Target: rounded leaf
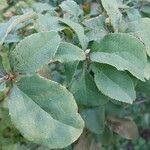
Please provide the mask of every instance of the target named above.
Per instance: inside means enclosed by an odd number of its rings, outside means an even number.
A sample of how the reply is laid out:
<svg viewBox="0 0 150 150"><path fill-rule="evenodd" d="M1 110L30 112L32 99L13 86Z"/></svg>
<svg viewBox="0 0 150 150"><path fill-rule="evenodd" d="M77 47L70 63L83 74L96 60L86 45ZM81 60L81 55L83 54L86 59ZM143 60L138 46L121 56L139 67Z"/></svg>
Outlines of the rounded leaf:
<svg viewBox="0 0 150 150"><path fill-rule="evenodd" d="M67 146L76 141L82 132L84 125L84 123L78 112L77 106L74 99L72 95L69 91L59 84L55 82L42 78L38 76L31 76L22 78L20 82L17 83L18 86L14 86L9 97L9 110L12 122L14 123L19 130L24 136L26 138L31 141L48 147L53 149L56 148L62 148Z"/></svg>

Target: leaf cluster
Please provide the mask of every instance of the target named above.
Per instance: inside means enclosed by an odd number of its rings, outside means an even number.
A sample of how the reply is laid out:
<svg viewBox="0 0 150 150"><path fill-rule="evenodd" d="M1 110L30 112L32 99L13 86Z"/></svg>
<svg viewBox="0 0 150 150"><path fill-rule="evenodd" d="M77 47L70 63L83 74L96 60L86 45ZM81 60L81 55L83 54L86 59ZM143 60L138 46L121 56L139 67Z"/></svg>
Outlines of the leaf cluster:
<svg viewBox="0 0 150 150"><path fill-rule="evenodd" d="M78 150L84 142L82 150L89 148L89 150L99 149L102 145L114 143L114 137L118 134L123 137L129 139L135 139L139 135L137 126L130 116L126 116L123 110L131 105L137 103L137 91L146 88L147 92L146 95L149 95L150 65L150 12L148 11L149 5L147 0L142 1L114 0L103 0L96 2L76 2L72 0L67 0L57 3L46 3L31 1L21 1L19 4L13 3L13 7L17 7L16 13L23 13L12 17L6 22L0 23L0 101L6 102L12 122L24 137L30 141L47 147L51 149L63 148L69 146L79 138L78 142L74 145L74 150ZM0 8L2 11L6 8Z"/></svg>

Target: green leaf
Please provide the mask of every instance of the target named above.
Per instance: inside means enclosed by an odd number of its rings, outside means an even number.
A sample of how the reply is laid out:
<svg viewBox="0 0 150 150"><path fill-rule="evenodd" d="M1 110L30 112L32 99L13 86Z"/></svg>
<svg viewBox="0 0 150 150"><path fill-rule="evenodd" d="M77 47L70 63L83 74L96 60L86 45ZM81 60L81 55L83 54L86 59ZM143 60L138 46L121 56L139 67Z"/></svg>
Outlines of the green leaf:
<svg viewBox="0 0 150 150"><path fill-rule="evenodd" d="M100 106L98 107L87 109L85 109L85 110L81 112L81 115L83 119L85 122L85 126L93 132L97 134L99 134L103 132L105 125L105 108L104 106Z"/></svg>
<svg viewBox="0 0 150 150"><path fill-rule="evenodd" d="M17 84L17 86L14 85L9 98L9 111L12 121L23 135L24 137L33 142L46 146L50 148L62 148L67 146L74 142L79 137L82 132L84 126L84 122L78 113L77 106L74 99L72 95L69 91L59 84L53 81L42 78L38 76L29 76L27 77L23 77Z"/></svg>
<svg viewBox="0 0 150 150"><path fill-rule="evenodd" d="M150 34L149 30L150 24L150 19L148 18L143 18L137 21L131 22L130 21L128 31L139 37L142 42L146 45L146 50L148 55L150 56Z"/></svg>
<svg viewBox="0 0 150 150"><path fill-rule="evenodd" d="M51 31L53 32L44 32L32 34L32 35L25 38L21 41L11 53L10 60L11 58L11 64L14 71L22 73L32 73L36 71L44 65L47 64L52 59L56 52L61 40L57 32Z"/></svg>
<svg viewBox="0 0 150 150"><path fill-rule="evenodd" d="M74 30L75 33L77 34L78 38L83 50L85 50L87 47L88 43L87 38L84 33L84 28L79 24L72 21L68 19L65 19L59 18L59 21L65 24Z"/></svg>
<svg viewBox="0 0 150 150"><path fill-rule="evenodd" d="M65 83L67 87L68 85L68 88L71 84L74 76L77 69L77 67L79 63L78 61L74 61L76 62L72 62L66 63L64 64L65 74L66 78L65 79Z"/></svg>
<svg viewBox="0 0 150 150"><path fill-rule="evenodd" d="M144 67L145 69L147 59L145 51L145 47L142 42L141 42L136 38L135 37L128 34L122 33L114 33L106 36L102 39L100 43L94 43L91 49L95 52L92 52L90 57L93 62L97 62L111 65L115 67L119 70L127 70L136 77L141 80L144 81Z"/></svg>
<svg viewBox="0 0 150 150"><path fill-rule="evenodd" d="M105 107L105 112L107 116L113 115L111 116L117 116L121 115L121 113L124 109L122 108L125 108L121 105L118 105L114 103L111 101L109 101ZM120 101L115 101L118 102Z"/></svg>
<svg viewBox="0 0 150 150"><path fill-rule="evenodd" d="M96 86L96 83L95 85L94 80L90 74L86 73L82 73L81 77L78 79L74 79L71 87L71 94L72 92L76 100L79 105L93 106L97 106L106 104L108 101L108 97L104 96L98 89Z"/></svg>
<svg viewBox="0 0 150 150"><path fill-rule="evenodd" d="M106 65L94 64L96 65L92 65L92 69L94 73L95 81L95 82L99 90L104 94L108 96L113 99L123 102L132 104L136 97L136 94L134 89L134 85L132 81L128 75L124 72L121 72L110 66Z"/></svg>
<svg viewBox="0 0 150 150"><path fill-rule="evenodd" d="M41 13L42 13L46 11L54 11L55 8L50 5L46 3L36 2L38 3L34 3L32 6L32 8L36 11L34 12Z"/></svg>
<svg viewBox="0 0 150 150"><path fill-rule="evenodd" d="M83 12L79 6L80 5L76 5L78 4L74 1L72 0L65 0L67 1L63 1L60 5L60 6L64 12L68 12L67 13L72 15L75 16L79 17L79 16L83 15Z"/></svg>
<svg viewBox="0 0 150 150"><path fill-rule="evenodd" d="M101 0L103 6L106 11L108 16L109 16L110 20L111 23L115 30L119 30L118 29L122 20L122 15L119 9L119 6L117 0Z"/></svg>
<svg viewBox="0 0 150 150"><path fill-rule="evenodd" d="M100 16L92 18L89 19L84 21L83 24L90 29L96 30L95 29L101 30L105 30L105 21L106 17L100 15Z"/></svg>
<svg viewBox="0 0 150 150"><path fill-rule="evenodd" d="M60 31L64 29L64 26L60 25L58 20L59 18L55 16L50 16L49 14L41 15L43 14L38 14L38 17L35 21L35 25L34 23L35 29L39 32L45 31L49 31L53 30L56 31Z"/></svg>
<svg viewBox="0 0 150 150"><path fill-rule="evenodd" d="M127 13L129 20L130 21L134 21L142 18L142 17L138 9L129 9L127 12Z"/></svg>
<svg viewBox="0 0 150 150"><path fill-rule="evenodd" d="M29 19L34 18L36 17L36 13L32 12L30 12L23 15L20 15L12 17L8 22L0 24L0 44L1 46L4 42L9 33L19 24Z"/></svg>
<svg viewBox="0 0 150 150"><path fill-rule="evenodd" d="M5 43L9 43L7 44L12 43L16 43L18 42L23 38L15 33L13 34L8 34L8 35L5 40Z"/></svg>
<svg viewBox="0 0 150 150"><path fill-rule="evenodd" d="M0 55L0 77L3 77L6 73L5 68L4 70L2 58Z"/></svg>
<svg viewBox="0 0 150 150"><path fill-rule="evenodd" d="M100 41L107 33L106 29L105 28L105 19L107 19L103 16L100 16L90 19L87 20L82 23L87 27L88 33L87 31L86 35L90 42L91 41Z"/></svg>
<svg viewBox="0 0 150 150"><path fill-rule="evenodd" d="M6 83L5 82L1 82L3 83L0 83L0 92L4 91L6 87Z"/></svg>
<svg viewBox="0 0 150 150"><path fill-rule="evenodd" d="M108 145L112 144L113 138L113 134L112 130L109 129L109 127L105 126L105 128L102 134L101 136L100 134L101 142L102 143L104 144L102 145Z"/></svg>
<svg viewBox="0 0 150 150"><path fill-rule="evenodd" d="M141 6L140 10L146 17L150 17L150 4L145 5Z"/></svg>
<svg viewBox="0 0 150 150"><path fill-rule="evenodd" d="M79 61L87 59L86 58L86 56L83 50L76 46L70 43L65 42L61 42L56 53L54 57L54 60L56 60L63 63L75 61Z"/></svg>
<svg viewBox="0 0 150 150"><path fill-rule="evenodd" d="M148 80L150 80L150 59L148 59L148 61L144 71L145 78Z"/></svg>
<svg viewBox="0 0 150 150"><path fill-rule="evenodd" d="M99 42L106 34L106 32L105 31L94 29L96 30L91 30L86 33L86 37L87 36L89 43L91 41L95 41Z"/></svg>

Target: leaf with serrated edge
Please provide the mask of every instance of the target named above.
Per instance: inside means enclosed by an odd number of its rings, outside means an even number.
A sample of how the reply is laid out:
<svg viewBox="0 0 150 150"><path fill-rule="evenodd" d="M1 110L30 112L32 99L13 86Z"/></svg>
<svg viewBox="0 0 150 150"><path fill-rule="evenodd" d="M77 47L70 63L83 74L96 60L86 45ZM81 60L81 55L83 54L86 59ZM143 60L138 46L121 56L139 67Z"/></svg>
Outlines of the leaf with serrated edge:
<svg viewBox="0 0 150 150"><path fill-rule="evenodd" d="M127 72L121 72L112 67L107 65L93 64L92 67L92 69L94 73L94 79L97 86L100 91L104 94L108 96L113 99L123 102L132 104L136 97L136 94L134 89L134 85L131 79L126 73Z"/></svg>
<svg viewBox="0 0 150 150"><path fill-rule="evenodd" d="M150 18L144 18L140 19L138 21L134 21L129 23L128 31L139 37L142 42L146 45L146 50L148 55L150 56L150 28L149 30L150 24Z"/></svg>
<svg viewBox="0 0 150 150"><path fill-rule="evenodd" d="M44 32L32 34L32 35L25 38L21 41L11 53L10 58L11 65L13 69L14 72L27 73L33 73L49 62L52 59L56 52L61 40L57 32L51 31L53 32Z"/></svg>
<svg viewBox="0 0 150 150"><path fill-rule="evenodd" d="M82 73L81 77L78 79L74 79L71 86L71 90L70 90L73 94L76 100L79 105L91 106L95 106L104 105L109 101L109 98L102 94L98 89L95 83L93 78L90 74L86 73Z"/></svg>
<svg viewBox="0 0 150 150"><path fill-rule="evenodd" d="M141 42L136 38L135 37L128 34L122 33L114 33L106 36L102 39L100 43L94 43L91 49L92 49L93 53L91 53L90 57L93 62L97 62L111 65L115 67L119 70L127 70L136 77L141 80L144 81L144 69L146 65L147 59L145 51L145 47L142 42Z"/></svg>
<svg viewBox="0 0 150 150"><path fill-rule="evenodd" d="M85 60L86 58L86 56L83 50L76 46L70 43L65 42L61 42L56 53L54 57L54 60L56 60L64 63L74 61L78 61Z"/></svg>
<svg viewBox="0 0 150 150"><path fill-rule="evenodd" d="M37 76L32 76L28 77L24 77L18 84L18 88L15 84L9 97L9 111L12 121L22 134L26 138L31 141L36 143L41 144L50 148L62 148L67 146L74 142L79 137L82 132L84 125L83 121L77 111L77 106L73 97L72 94L67 91L64 87L57 83Z"/></svg>
<svg viewBox="0 0 150 150"><path fill-rule="evenodd" d="M77 5L77 3L75 1L71 0L65 0L67 1L63 1L60 5L60 6L62 9L64 11L74 16L78 16L77 17L84 14L83 13L83 12L79 5Z"/></svg>

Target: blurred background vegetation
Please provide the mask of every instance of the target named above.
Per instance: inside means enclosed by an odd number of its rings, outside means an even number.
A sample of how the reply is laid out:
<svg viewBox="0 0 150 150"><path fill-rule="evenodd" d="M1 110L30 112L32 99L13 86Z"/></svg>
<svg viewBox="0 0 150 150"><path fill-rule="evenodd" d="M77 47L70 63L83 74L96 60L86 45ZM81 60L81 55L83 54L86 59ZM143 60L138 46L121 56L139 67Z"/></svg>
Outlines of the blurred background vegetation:
<svg viewBox="0 0 150 150"><path fill-rule="evenodd" d="M113 141L107 145L107 143L101 146L102 148L99 150L150 150L150 80L145 83L140 83L142 82L137 83L137 100L133 105L125 107L123 110L120 104L114 105L114 103L110 103L107 107L110 112L115 111L116 113L120 113L120 116L131 116L137 124L139 130L140 136L139 138L132 141L124 139L119 136L114 134ZM3 95L0 94L0 150L47 150L47 148L31 143L23 138L22 136L15 128L11 123L9 115L7 108L7 100L3 101ZM26 11L32 8L32 5L36 2L41 2L46 3L59 8L59 4L64 0L0 0L0 23L5 21L15 15L21 14ZM135 18L142 16L146 17L150 17L150 1L148 0L146 2L141 0L124 0L126 4L133 8L129 13L128 11L130 17L134 19ZM95 16L99 15L101 13L101 9L100 0L75 0L83 9L87 17L89 14ZM72 146L71 146L63 150L72 150ZM117 0L122 2L123 0ZM57 75L56 71L55 73L56 77ZM106 141L108 141L108 135Z"/></svg>

